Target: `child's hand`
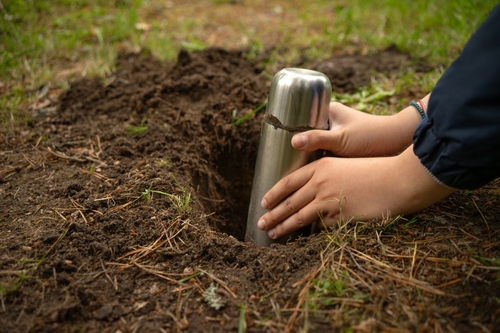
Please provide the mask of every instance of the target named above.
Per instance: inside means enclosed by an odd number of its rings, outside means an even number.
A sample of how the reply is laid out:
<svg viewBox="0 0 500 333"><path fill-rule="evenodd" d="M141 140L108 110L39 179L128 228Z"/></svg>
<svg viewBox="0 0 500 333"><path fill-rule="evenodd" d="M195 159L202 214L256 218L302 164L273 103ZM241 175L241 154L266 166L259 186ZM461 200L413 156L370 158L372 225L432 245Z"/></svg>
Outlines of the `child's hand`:
<svg viewBox="0 0 500 333"><path fill-rule="evenodd" d="M318 130L313 130L296 134L292 139L292 145L296 150L313 151L319 149L324 149L330 151L336 156L351 157L385 156L398 154L409 146L412 142L412 136L421 118L414 108L410 107L392 116L381 116L373 115L356 110L339 103L333 102L330 106L329 115L330 131Z"/></svg>
<svg viewBox="0 0 500 333"><path fill-rule="evenodd" d="M383 217L389 215L394 216L419 210L450 194L452 190L434 181L420 163L411 146L399 156L374 158L322 158L303 167L280 180L264 197L261 203L262 207L269 210L258 222L258 228L268 231L270 238L276 239L313 222L320 218L325 226L332 226L342 215L345 220L352 218L366 220Z"/></svg>

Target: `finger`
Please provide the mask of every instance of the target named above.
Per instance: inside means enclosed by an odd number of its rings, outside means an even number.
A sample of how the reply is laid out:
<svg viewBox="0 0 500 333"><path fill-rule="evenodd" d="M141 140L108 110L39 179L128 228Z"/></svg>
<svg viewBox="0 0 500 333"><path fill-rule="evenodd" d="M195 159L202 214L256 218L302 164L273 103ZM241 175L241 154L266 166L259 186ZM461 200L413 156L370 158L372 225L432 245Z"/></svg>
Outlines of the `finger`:
<svg viewBox="0 0 500 333"><path fill-rule="evenodd" d="M311 178L314 173L314 166L317 162L315 161L299 169L288 175L283 178L270 189L264 196L261 202L262 208L269 210L275 206L285 198L306 184Z"/></svg>
<svg viewBox="0 0 500 333"><path fill-rule="evenodd" d="M309 225L315 221L321 216L323 215L325 207L316 201L311 201L310 203L294 214L290 216L281 223L277 224L274 228L271 228L268 232L269 237L273 239L277 239L282 237L303 227Z"/></svg>
<svg viewBox="0 0 500 333"><path fill-rule="evenodd" d="M306 185L299 190L287 197L277 205L270 211L263 216L261 218L258 222L258 227L264 230L268 230L273 228L281 222L300 211L304 207L308 205L315 197L315 189L308 189Z"/></svg>
<svg viewBox="0 0 500 333"><path fill-rule="evenodd" d="M298 150L307 151L314 151L320 149L335 150L337 133L331 131L323 130L312 130L296 134L292 138L291 143L294 148Z"/></svg>
<svg viewBox="0 0 500 333"><path fill-rule="evenodd" d="M314 151L320 149L327 150L336 153L342 150L346 143L346 136L343 129L344 129L345 115L354 112L359 112L337 102L330 103L329 122L330 130L312 130L299 133L293 136L291 142L292 145L295 149L305 151Z"/></svg>

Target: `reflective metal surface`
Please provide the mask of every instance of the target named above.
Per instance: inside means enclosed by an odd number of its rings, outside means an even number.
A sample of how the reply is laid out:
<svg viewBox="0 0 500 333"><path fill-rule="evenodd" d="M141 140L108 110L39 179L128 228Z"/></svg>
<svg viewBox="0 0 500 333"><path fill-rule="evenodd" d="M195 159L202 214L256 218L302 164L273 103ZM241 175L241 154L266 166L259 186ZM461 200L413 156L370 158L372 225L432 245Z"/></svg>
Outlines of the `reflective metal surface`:
<svg viewBox="0 0 500 333"><path fill-rule="evenodd" d="M246 241L253 241L259 245L266 246L276 242L283 243L296 238L301 234L307 236L310 232L310 227L306 227L291 234L287 235L276 241L269 238L266 231L260 230L257 226L258 219L267 212L260 205L263 195L272 188L280 179L310 162L322 156L323 151L313 152L302 152L294 149L291 145L291 138L295 133L312 129L328 129L328 113L331 96L331 85L329 79L323 74L312 70L293 68L287 68L277 73L273 79L267 108L262 127L255 170L245 238Z"/></svg>

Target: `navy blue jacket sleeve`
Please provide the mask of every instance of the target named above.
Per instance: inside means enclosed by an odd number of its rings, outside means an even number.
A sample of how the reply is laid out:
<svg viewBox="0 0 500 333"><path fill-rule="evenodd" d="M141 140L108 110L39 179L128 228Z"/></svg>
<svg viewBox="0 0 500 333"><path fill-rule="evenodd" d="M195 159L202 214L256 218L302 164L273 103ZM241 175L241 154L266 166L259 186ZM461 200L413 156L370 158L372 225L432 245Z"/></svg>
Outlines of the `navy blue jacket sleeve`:
<svg viewBox="0 0 500 333"><path fill-rule="evenodd" d="M500 176L500 5L497 5L479 28L472 36L457 59L450 66L439 80L432 92L429 102L427 117L422 120L413 137L414 151L427 171L439 182L456 189L475 189Z"/></svg>

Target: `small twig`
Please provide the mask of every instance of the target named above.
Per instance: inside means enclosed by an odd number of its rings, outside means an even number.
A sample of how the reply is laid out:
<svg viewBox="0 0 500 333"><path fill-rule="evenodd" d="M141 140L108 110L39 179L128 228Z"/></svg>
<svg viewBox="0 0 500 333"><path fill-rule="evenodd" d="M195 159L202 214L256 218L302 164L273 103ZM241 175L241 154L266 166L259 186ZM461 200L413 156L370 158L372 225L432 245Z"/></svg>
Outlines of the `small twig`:
<svg viewBox="0 0 500 333"><path fill-rule="evenodd" d="M11 167L3 170L0 170L0 175L6 173L6 174L12 172L17 171L17 168L15 167Z"/></svg>
<svg viewBox="0 0 500 333"><path fill-rule="evenodd" d="M443 291L429 285L422 281L414 279L409 279L381 269L381 271L389 275L394 280L408 285L417 288L419 288L425 291L438 295L442 296L447 295L447 296L451 296L453 295L448 295L444 292Z"/></svg>
<svg viewBox="0 0 500 333"><path fill-rule="evenodd" d="M411 286L416 287L434 294L439 295L447 295L444 292L421 281L414 278L410 279L399 275L392 271L397 268L389 266L384 263L379 262L372 258L354 249L353 249L358 257L379 264L375 268L388 275L397 282L403 283ZM390 269L391 271L386 270Z"/></svg>
<svg viewBox="0 0 500 333"><path fill-rule="evenodd" d="M23 153L21 151L21 153L28 163L34 168L36 168L36 164Z"/></svg>
<svg viewBox="0 0 500 333"><path fill-rule="evenodd" d="M290 332L292 329L299 312L302 305L305 301L309 290L313 280L316 276L324 267L324 262L322 265L304 277L300 282L306 282L299 294L298 299L296 306L292 309L293 311L287 323L285 328L285 332ZM292 286L296 287L298 282Z"/></svg>
<svg viewBox="0 0 500 333"><path fill-rule="evenodd" d="M35 149L38 148L38 147L40 143L43 139L43 136L40 136L37 141L35 147Z"/></svg>
<svg viewBox="0 0 500 333"><path fill-rule="evenodd" d="M468 233L461 228L458 229L468 236L475 239L475 240L480 241L481 241L478 237L474 236L469 233Z"/></svg>
<svg viewBox="0 0 500 333"><path fill-rule="evenodd" d="M221 280L212 274L198 267L196 269L205 274L214 280L220 285L227 291L228 291L233 298L237 298L237 295Z"/></svg>
<svg viewBox="0 0 500 333"><path fill-rule="evenodd" d="M60 213L56 210L55 209L51 209L58 214L63 220L67 221L67 219Z"/></svg>
<svg viewBox="0 0 500 333"><path fill-rule="evenodd" d="M176 311L175 315L179 322L181 321L181 317L180 315L182 304L182 291L179 290L178 293L177 301L176 306ZM179 333L181 329L181 325L177 325L177 330Z"/></svg>
<svg viewBox="0 0 500 333"><path fill-rule="evenodd" d="M165 309L165 313L173 319L175 323L177 328L177 332L181 331L180 330L181 325L182 325L179 321L174 314L172 314L169 310Z"/></svg>
<svg viewBox="0 0 500 333"><path fill-rule="evenodd" d="M204 200L212 202L225 202L225 199L213 199L207 198L198 193L197 196Z"/></svg>
<svg viewBox="0 0 500 333"><path fill-rule="evenodd" d="M411 267L410 272L410 279L413 279L414 265L415 265L417 250L417 243L415 243L413 256L412 259Z"/></svg>
<svg viewBox="0 0 500 333"><path fill-rule="evenodd" d="M419 244L433 243L438 242L447 239L455 238L457 236L453 235L448 235L450 236L441 236L429 239L412 241L413 242L404 242L402 243L408 245Z"/></svg>
<svg viewBox="0 0 500 333"><path fill-rule="evenodd" d="M376 229L375 232L377 237L377 241L379 244L383 254L386 256L387 256L387 254L385 250L385 246L384 245L381 241L379 233L378 233ZM381 232L382 234L382 231Z"/></svg>
<svg viewBox="0 0 500 333"><path fill-rule="evenodd" d="M100 155L103 153L101 146L101 143L99 135L96 135L97 142L99 150L96 154L97 157L101 158L104 157Z"/></svg>
<svg viewBox="0 0 500 333"><path fill-rule="evenodd" d="M0 271L0 275L15 275L26 274L26 271L24 270L7 270L5 271Z"/></svg>
<svg viewBox="0 0 500 333"><path fill-rule="evenodd" d="M356 273L353 269L349 268L346 264L340 264L339 267L341 267L354 276L360 282L367 288L369 289L374 288L376 289L376 287L372 281L371 280L367 280L373 285L371 286L369 285L367 281L363 280L360 275Z"/></svg>
<svg viewBox="0 0 500 333"><path fill-rule="evenodd" d="M66 235L69 230L73 224L73 222L71 222L67 228L65 230L52 245L48 250L42 257L39 262L38 261L37 268L43 262L46 257L55 247Z"/></svg>
<svg viewBox="0 0 500 333"><path fill-rule="evenodd" d="M480 214L487 228L488 232L490 232L489 224L487 222L483 214L476 203L474 199L475 198L471 198L474 205Z"/></svg>
<svg viewBox="0 0 500 333"><path fill-rule="evenodd" d="M92 162L97 163L99 163L99 166L104 166L107 164L101 160L93 158L88 156L84 156L85 159Z"/></svg>
<svg viewBox="0 0 500 333"><path fill-rule="evenodd" d="M112 178L109 178L95 171L91 174L100 180L104 182L111 187L113 180ZM87 172L87 171L82 169L86 174Z"/></svg>
<svg viewBox="0 0 500 333"><path fill-rule="evenodd" d="M491 333L492 331L485 325L479 322L475 321L470 323L475 326L480 328L484 333Z"/></svg>
<svg viewBox="0 0 500 333"><path fill-rule="evenodd" d="M178 234L182 232L188 225L187 223L181 228L172 235L168 237L167 233L170 229L178 223L179 219L178 219L171 224L167 230L165 230L163 234L155 241L150 245L146 247L141 248L130 251L117 259L117 261L121 260L129 256L139 253L139 256L132 259L133 260L137 260L144 257L153 252L164 245L168 242L171 248L178 253L182 252L178 248L178 246L176 250L171 243L171 239L175 238ZM160 241L165 235L166 240Z"/></svg>
<svg viewBox="0 0 500 333"><path fill-rule="evenodd" d="M114 287L115 291L118 290L118 287L117 282L115 277L114 283L113 281L110 277L105 268L103 262L101 258L100 260L101 266L105 274L105 275L112 285Z"/></svg>
<svg viewBox="0 0 500 333"><path fill-rule="evenodd" d="M2 309L5 314L6 311L5 305L4 301L3 292L0 292L0 298Z"/></svg>
<svg viewBox="0 0 500 333"><path fill-rule="evenodd" d="M7 174L13 172L15 172L29 165L29 163L26 163L18 167L12 167L2 170L0 170L0 175L5 174L3 173Z"/></svg>
<svg viewBox="0 0 500 333"><path fill-rule="evenodd" d="M277 282L278 280L278 279L266 266L262 261L258 260L257 260L258 262L265 271L270 275L273 280L273 281Z"/></svg>
<svg viewBox="0 0 500 333"><path fill-rule="evenodd" d="M477 266L477 268L479 268L489 270L495 270L500 271L500 267L494 266Z"/></svg>
<svg viewBox="0 0 500 333"><path fill-rule="evenodd" d="M87 225L88 223L88 222L84 215L78 206L82 207L83 209L83 206L82 206L77 203L71 198L70 199L71 201L82 217L86 223Z"/></svg>
<svg viewBox="0 0 500 333"><path fill-rule="evenodd" d="M47 150L53 155L60 158L75 161L79 162L83 162L87 161L85 159L81 159L76 157L68 156L65 154L60 152L56 152L52 151L50 147L47 147Z"/></svg>
<svg viewBox="0 0 500 333"><path fill-rule="evenodd" d="M145 266L142 265L137 263L138 262L133 261L132 264L145 271L148 273L152 274L168 281L178 284L178 281L174 279L168 277L163 274L163 272L155 270L150 269Z"/></svg>
<svg viewBox="0 0 500 333"><path fill-rule="evenodd" d="M351 258L359 270L365 273L371 275L375 275L370 272L369 272L359 265L359 264L355 259L350 249L347 246L345 247L348 253L350 254Z"/></svg>
<svg viewBox="0 0 500 333"><path fill-rule="evenodd" d="M458 246L453 240L454 239L450 239L450 241L455 248L456 248L459 253L463 253L462 252Z"/></svg>
<svg viewBox="0 0 500 333"><path fill-rule="evenodd" d="M137 197L135 200L131 201L119 206L111 208L111 209L105 212L105 215L112 213L114 213L122 209L127 207L128 206L141 198L142 197Z"/></svg>
<svg viewBox="0 0 500 333"><path fill-rule="evenodd" d="M353 248L349 250L352 250L356 255L356 256L360 258L374 263L380 266L387 268L389 268L393 270L397 270L401 271L402 269L400 268L391 266L383 262L377 260L372 257L369 256L364 253Z"/></svg>
<svg viewBox="0 0 500 333"><path fill-rule="evenodd" d="M421 257L417 256L416 259L426 260L427 261L441 263L448 263L454 267L459 266L463 264L467 264L470 262L466 261L463 261L444 258L434 257L428 257L428 254L424 255L426 256ZM414 256L406 255L388 255L388 257L401 258L410 259Z"/></svg>
<svg viewBox="0 0 500 333"><path fill-rule="evenodd" d="M46 181L48 182L52 177L55 172L55 170L53 170L49 176Z"/></svg>
<svg viewBox="0 0 500 333"><path fill-rule="evenodd" d="M452 280L444 283L437 286L436 288L443 288L454 284L459 282L463 280L463 278L459 278Z"/></svg>
<svg viewBox="0 0 500 333"><path fill-rule="evenodd" d="M421 258L416 267L413 271L415 275L417 275L420 268L420 267L424 261L425 260L431 261L433 260L429 260L428 257L429 254L428 253L424 253L426 254L422 257ZM437 258L438 260L443 259L441 258Z"/></svg>
<svg viewBox="0 0 500 333"><path fill-rule="evenodd" d="M53 277L55 289L58 289L57 276L57 272L55 267L52 268L53 272Z"/></svg>

